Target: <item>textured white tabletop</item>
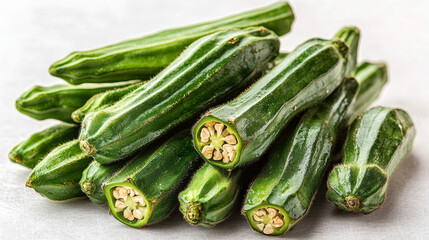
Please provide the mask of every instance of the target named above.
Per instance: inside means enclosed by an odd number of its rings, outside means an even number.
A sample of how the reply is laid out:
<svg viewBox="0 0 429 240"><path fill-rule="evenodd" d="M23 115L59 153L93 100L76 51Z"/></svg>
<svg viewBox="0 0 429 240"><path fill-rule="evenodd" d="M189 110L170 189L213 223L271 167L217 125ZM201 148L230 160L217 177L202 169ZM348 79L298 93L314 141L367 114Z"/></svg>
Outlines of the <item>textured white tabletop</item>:
<svg viewBox="0 0 429 240"><path fill-rule="evenodd" d="M0 239L210 239L214 238L249 239L260 239L264 237L252 231L237 210L230 219L212 229L189 226L176 210L171 217L159 224L139 230L127 227L110 216L106 205L95 205L84 199L65 202L52 202L25 188L24 183L30 171L8 161L7 154L11 148L34 132L54 123L55 121L36 121L17 112L14 108L14 100L25 90L36 84L47 85L63 82L49 75L47 70L50 64L74 50L86 50L171 27L184 25L212 19L265 5L272 0L167 1L93 0L58 1L54 0L35 1L29 0L0 1L0 157ZM358 25L362 33L360 55L360 60L386 61L389 69L389 84L376 104L404 108L410 113L417 127L417 137L413 151L399 166L389 185L387 200L381 209L368 216L340 212L324 199L326 188L323 183L308 215L297 225L295 230L283 236L292 239L429 239L429 140L429 31L429 0L402 1L344 0L319 1L315 0L290 1L297 17L292 32L282 38L282 50L291 50L298 44L312 37L331 37L342 25Z"/></svg>

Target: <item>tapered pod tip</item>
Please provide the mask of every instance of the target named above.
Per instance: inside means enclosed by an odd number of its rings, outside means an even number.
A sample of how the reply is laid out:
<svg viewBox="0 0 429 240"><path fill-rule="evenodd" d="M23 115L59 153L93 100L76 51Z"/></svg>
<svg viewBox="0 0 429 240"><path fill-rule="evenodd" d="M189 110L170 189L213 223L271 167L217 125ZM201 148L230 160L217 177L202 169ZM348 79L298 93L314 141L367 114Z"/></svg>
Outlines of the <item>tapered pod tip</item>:
<svg viewBox="0 0 429 240"><path fill-rule="evenodd" d="M351 210L355 210L359 208L360 204L360 202L359 198L358 198L354 196L349 196L345 198L345 203L347 208Z"/></svg>
<svg viewBox="0 0 429 240"><path fill-rule="evenodd" d="M202 207L200 203L193 203L186 209L188 209L186 213L185 217L190 223L195 225L199 223L200 223L203 218L204 213Z"/></svg>
<svg viewBox="0 0 429 240"><path fill-rule="evenodd" d="M95 190L96 187L94 183L89 181L85 181L81 182L81 189L84 193L88 194L92 194Z"/></svg>
<svg viewBox="0 0 429 240"><path fill-rule="evenodd" d="M92 157L96 155L97 151L93 145L89 143L86 139L81 139L80 142L80 147L88 156L92 156Z"/></svg>

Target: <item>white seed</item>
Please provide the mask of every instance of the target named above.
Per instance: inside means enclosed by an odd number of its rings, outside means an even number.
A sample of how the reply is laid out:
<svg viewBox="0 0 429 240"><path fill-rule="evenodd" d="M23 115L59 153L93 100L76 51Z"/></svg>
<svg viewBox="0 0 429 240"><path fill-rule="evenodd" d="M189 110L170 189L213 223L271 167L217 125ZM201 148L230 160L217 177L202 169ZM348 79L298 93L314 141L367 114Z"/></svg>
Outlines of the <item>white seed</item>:
<svg viewBox="0 0 429 240"><path fill-rule="evenodd" d="M226 151L223 151L222 156L223 154L223 161L224 163L228 163L229 161L229 157Z"/></svg>
<svg viewBox="0 0 429 240"><path fill-rule="evenodd" d="M203 142L208 142L210 135L210 133L208 129L206 128L202 128L200 135L202 143Z"/></svg>
<svg viewBox="0 0 429 240"><path fill-rule="evenodd" d="M260 209L255 212L256 215L261 217L267 214L267 213L265 209Z"/></svg>
<svg viewBox="0 0 429 240"><path fill-rule="evenodd" d="M140 196L136 196L132 198L133 201L137 203L137 202L141 204L142 206L146 206L146 204L142 196L138 195Z"/></svg>
<svg viewBox="0 0 429 240"><path fill-rule="evenodd" d="M281 218L277 216L277 217L274 218L271 222L272 226L276 227L277 228L281 227L285 224L284 223L282 219L279 219Z"/></svg>
<svg viewBox="0 0 429 240"><path fill-rule="evenodd" d="M256 227L258 227L262 232L265 226L265 224L261 223L260 223L256 225L258 226Z"/></svg>
<svg viewBox="0 0 429 240"><path fill-rule="evenodd" d="M210 145L206 146L204 146L202 150L202 154L208 159L212 158L213 154L214 147Z"/></svg>
<svg viewBox="0 0 429 240"><path fill-rule="evenodd" d="M128 189L129 193L129 194L131 197L135 196L135 192L134 189Z"/></svg>
<svg viewBox="0 0 429 240"><path fill-rule="evenodd" d="M276 209L269 207L267 209L268 215L270 218L274 218L277 214L278 211Z"/></svg>
<svg viewBox="0 0 429 240"><path fill-rule="evenodd" d="M120 198L119 193L119 192L116 188L113 192L113 196L115 199L119 199Z"/></svg>
<svg viewBox="0 0 429 240"><path fill-rule="evenodd" d="M213 127L211 126L207 127L207 128L210 134L210 136L214 136L215 135L215 131Z"/></svg>
<svg viewBox="0 0 429 240"><path fill-rule="evenodd" d="M273 227L270 223L266 225L263 231L264 234L270 234L274 232L274 228Z"/></svg>
<svg viewBox="0 0 429 240"><path fill-rule="evenodd" d="M115 203L115 207L121 209L123 209L127 207L127 205L122 201L124 200L117 200Z"/></svg>
<svg viewBox="0 0 429 240"><path fill-rule="evenodd" d="M213 160L221 160L222 159L222 155L220 151L221 150L216 149L214 152Z"/></svg>
<svg viewBox="0 0 429 240"><path fill-rule="evenodd" d="M216 131L218 137L219 136L223 133L222 132L224 127L224 124L220 123L216 124L215 123L214 127Z"/></svg>
<svg viewBox="0 0 429 240"><path fill-rule="evenodd" d="M135 209L133 212L133 216L138 219L139 219L139 220L143 218L143 214L142 213L139 209Z"/></svg>
<svg viewBox="0 0 429 240"><path fill-rule="evenodd" d="M117 190L118 188L119 196L120 198L124 198L124 199L126 198L128 194L128 190L127 189L122 187L118 187Z"/></svg>
<svg viewBox="0 0 429 240"><path fill-rule="evenodd" d="M234 135L230 134L230 135L225 136L227 137L222 138L222 140L227 142L229 144L233 144L233 145L237 143L237 141Z"/></svg>
<svg viewBox="0 0 429 240"><path fill-rule="evenodd" d="M236 155L235 151L233 151L229 153L228 154L230 161L233 161L235 159L235 155Z"/></svg>
<svg viewBox="0 0 429 240"><path fill-rule="evenodd" d="M129 209L130 208L126 208L123 213L123 216L127 219L131 221L135 220L134 219L134 217L132 213Z"/></svg>
<svg viewBox="0 0 429 240"><path fill-rule="evenodd" d="M234 149L235 148L231 145L229 144L225 144L222 146L224 151L228 152L228 153L233 151Z"/></svg>
<svg viewBox="0 0 429 240"><path fill-rule="evenodd" d="M262 219L261 217L256 215L256 213L253 214L253 218L255 221L262 222L263 221L263 217Z"/></svg>

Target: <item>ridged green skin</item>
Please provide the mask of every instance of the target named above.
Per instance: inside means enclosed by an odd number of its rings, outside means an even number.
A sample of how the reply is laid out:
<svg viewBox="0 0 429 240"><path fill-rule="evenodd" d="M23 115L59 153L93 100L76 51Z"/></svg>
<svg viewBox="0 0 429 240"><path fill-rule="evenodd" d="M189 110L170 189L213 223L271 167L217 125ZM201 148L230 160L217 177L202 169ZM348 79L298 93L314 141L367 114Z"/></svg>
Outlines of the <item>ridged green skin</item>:
<svg viewBox="0 0 429 240"><path fill-rule="evenodd" d="M85 194L80 190L79 181L85 168L91 163L92 159L85 154L79 147L79 141L75 139L57 147L50 152L33 170L27 180L26 186L30 187L43 196L52 200L65 200L82 196Z"/></svg>
<svg viewBox="0 0 429 240"><path fill-rule="evenodd" d="M230 172L217 168L207 163L206 162L194 175L187 188L179 194L180 210L188 223L205 227L212 227L226 219L231 213L234 207L237 202L240 188L240 181L242 174L242 170L240 169Z"/></svg>
<svg viewBox="0 0 429 240"><path fill-rule="evenodd" d="M38 120L55 119L65 122L75 123L71 117L71 114L77 109L83 106L93 95L110 90L123 87L138 82L136 81L128 81L128 82L101 84L86 84L78 86L64 85L55 85L47 87L36 86L23 93L16 101L16 107L18 111L31 117Z"/></svg>
<svg viewBox="0 0 429 240"><path fill-rule="evenodd" d="M268 62L278 54L279 40L273 32L260 27L253 27L246 29L233 29L213 34L200 39L193 43L174 62L146 84L141 86L112 106L99 111L88 114L82 123L82 130L80 135L81 147L98 161L104 164L109 163L127 155L146 145L175 127L202 113L209 108L228 99L246 88L264 71Z"/></svg>
<svg viewBox="0 0 429 240"><path fill-rule="evenodd" d="M258 160L291 119L302 111L325 99L331 92L341 84L346 65L345 58L348 52L348 48L344 42L340 40L311 39L300 45L294 50L276 67L258 81L250 88L232 101L209 111L193 128L194 144L197 151L201 153L200 131L205 122L216 121L224 124L237 136L237 152L234 160L226 164L220 161L215 161L206 158L201 154L206 161L216 166L229 169Z"/></svg>
<svg viewBox="0 0 429 240"><path fill-rule="evenodd" d="M84 118L88 113L103 109L107 107L111 106L117 102L129 93L133 91L146 82L140 82L125 87L111 90L97 94L91 97L84 105L73 112L71 116L74 121L80 124Z"/></svg>
<svg viewBox="0 0 429 240"><path fill-rule="evenodd" d="M8 155L10 160L15 163L19 164L28 168L33 169L51 150L64 143L77 138L79 134L80 126L74 124L70 124L62 123L50 127L34 134L27 139L23 141L13 148Z"/></svg>
<svg viewBox="0 0 429 240"><path fill-rule="evenodd" d="M202 37L224 29L235 28L245 28L253 26L262 26L272 30L279 35L283 35L290 31L294 18L291 8L287 2L279 2L265 7L216 20L185 27L167 30L139 38L122 42L98 49L89 51L77 52L73 52L65 58L54 63L50 68L50 73L55 76L62 78L72 84L76 84L92 82L106 82L121 81L133 79L148 79L158 73L177 58L186 47L196 40Z"/></svg>
<svg viewBox="0 0 429 240"><path fill-rule="evenodd" d="M107 202L107 199L104 192L104 184L126 165L127 162L121 161L108 165L103 165L96 161L94 161L82 172L82 177L79 183L81 188L82 192L84 192L93 203L99 204Z"/></svg>
<svg viewBox="0 0 429 240"><path fill-rule="evenodd" d="M388 80L387 69L386 65L383 63L378 63L362 62L357 68L354 74L355 79L358 81L360 90L359 91L357 99L355 106L355 110L351 118L351 122L358 116L365 112L372 102L376 100L379 96L383 88L386 84Z"/></svg>
<svg viewBox="0 0 429 240"><path fill-rule="evenodd" d="M357 65L357 61L358 51L360 36L360 30L356 27L344 27L338 31L333 38L337 38L342 40L349 46L350 50L349 54L347 57L347 69L345 75L345 76L352 77Z"/></svg>
<svg viewBox="0 0 429 240"><path fill-rule="evenodd" d="M198 156L192 146L191 136L188 129L179 133L159 147L152 145L143 151L140 155L129 162L109 180L105 184L104 190L109 204L110 210L114 217L126 225L137 228L160 221L168 216L177 204L177 195L184 187L190 174L191 174L198 162ZM140 192L148 204L144 219L130 221L118 214L114 204L114 199L112 195L113 189L118 186L129 186Z"/></svg>
<svg viewBox="0 0 429 240"><path fill-rule="evenodd" d="M358 83L353 79L345 79L342 85L329 97L323 102L307 111L301 118L293 133L289 132L292 127L287 128L288 131L283 133L270 149L266 166L250 188L244 204L243 211L253 229L260 232L252 213L263 206L270 206L280 210L289 222L285 221L285 225L275 230L271 235L279 235L290 230L302 219L309 209L318 187L322 179L323 173L327 170L337 137L346 127L347 122L353 110L353 106L358 90Z"/></svg>
<svg viewBox="0 0 429 240"><path fill-rule="evenodd" d="M341 209L348 211L354 211L366 214L370 213L380 208L384 202L389 179L400 162L411 151L416 131L413 123L409 115L403 110L384 107L376 107L369 110L360 117L355 120L349 130L344 148L343 159L341 164L334 167L328 178L328 184L327 198L334 203Z"/></svg>

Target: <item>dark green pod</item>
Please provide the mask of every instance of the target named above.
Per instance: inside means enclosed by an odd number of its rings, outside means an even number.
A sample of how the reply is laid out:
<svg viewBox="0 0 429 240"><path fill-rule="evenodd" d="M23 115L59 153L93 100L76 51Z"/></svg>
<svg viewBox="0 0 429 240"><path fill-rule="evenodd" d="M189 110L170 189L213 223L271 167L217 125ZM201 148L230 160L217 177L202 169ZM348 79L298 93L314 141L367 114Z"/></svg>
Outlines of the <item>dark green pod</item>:
<svg viewBox="0 0 429 240"><path fill-rule="evenodd" d="M344 27L338 31L333 38L337 38L342 40L349 46L350 50L349 54L347 57L347 66L345 75L351 77L352 77L357 65L357 61L358 51L360 36L360 30L356 27Z"/></svg>
<svg viewBox="0 0 429 240"><path fill-rule="evenodd" d="M218 31L233 28L245 28L253 26L263 26L273 31L280 36L290 31L294 18L291 8L287 2L279 2L265 7L216 20L185 27L167 30L143 37L122 42L105 47L89 51L78 52L74 52L63 59L56 62L51 66L49 70L52 75L62 78L72 84L76 84L92 82L106 82L121 81L133 79L148 79L155 75L168 65L175 60L186 47L196 40L202 37Z"/></svg>
<svg viewBox="0 0 429 240"><path fill-rule="evenodd" d="M243 211L252 228L257 231L269 235L279 235L290 230L302 219L309 209L323 175L328 167L337 137L346 127L347 121L353 110L353 106L358 89L358 83L353 79L345 79L342 85L325 101L310 109L301 117L298 125L292 125L279 137L271 148L267 158L267 165L250 188L244 204Z"/></svg>
<svg viewBox="0 0 429 240"><path fill-rule="evenodd" d="M137 228L160 221L168 216L177 204L177 195L183 188L188 177L198 162L197 154L192 146L192 140L188 130L186 130L176 135L159 147L152 145L142 151L140 155L130 161L119 171L115 173L113 177L106 181L104 189L109 205L110 211L116 219L129 226Z"/></svg>
<svg viewBox="0 0 429 240"><path fill-rule="evenodd" d="M94 161L82 172L82 177L79 183L81 188L82 192L84 192L93 203L101 204L107 202L107 199L104 192L104 186L105 182L111 178L124 167L125 167L127 162L121 161L108 165L103 165L97 162L98 161Z"/></svg>
<svg viewBox="0 0 429 240"><path fill-rule="evenodd" d="M216 33L197 40L186 49L180 57L146 84L141 86L112 106L87 115L82 123L82 130L80 136L82 149L101 163L106 164L130 154L153 141L170 130L198 115L213 106L228 99L246 88L259 76L263 73L269 61L278 54L279 40L273 32L260 27L254 27L246 29L233 29Z"/></svg>
<svg viewBox="0 0 429 240"><path fill-rule="evenodd" d="M355 106L355 110L351 118L350 123L358 116L367 110L371 103L379 97L381 91L388 81L387 68L384 63L378 63L362 62L357 68L354 74L356 80L358 81L360 90L359 91Z"/></svg>
<svg viewBox="0 0 429 240"><path fill-rule="evenodd" d="M22 165L26 167L31 169L35 167L51 150L62 144L78 137L79 133L80 126L74 124L70 124L62 123L50 127L34 134L27 139L23 141L13 148L10 152L8 156L11 161Z"/></svg>
<svg viewBox="0 0 429 240"><path fill-rule="evenodd" d="M85 154L79 147L79 141L75 139L57 147L50 152L33 170L27 180L26 186L30 187L43 196L52 200L65 200L82 196L85 194L80 190L79 182L85 168L91 163L92 159Z"/></svg>
<svg viewBox="0 0 429 240"><path fill-rule="evenodd" d="M93 112L111 106L117 102L129 93L133 91L146 82L139 82L141 83L136 83L125 87L111 90L97 94L91 97L84 105L73 112L71 116L74 121L80 124L84 118L89 112Z"/></svg>
<svg viewBox="0 0 429 240"><path fill-rule="evenodd" d="M341 40L312 39L300 45L287 56L282 62L233 101L211 110L200 120L196 124L193 129L194 143L196 149L204 158L209 163L219 167L230 169L257 160L268 148L281 131L293 117L302 111L323 100L336 88L340 85L345 72L346 64L345 58L348 53L348 46Z"/></svg>
<svg viewBox="0 0 429 240"><path fill-rule="evenodd" d="M64 85L55 85L47 87L36 86L23 93L16 101L16 107L18 111L31 117L38 120L51 119L56 119L65 122L74 123L70 115L77 109L83 106L87 100L96 94L109 90L126 86L138 81L128 81L128 82L101 84L86 84L78 86Z"/></svg>
<svg viewBox="0 0 429 240"><path fill-rule="evenodd" d="M238 169L237 171L225 171L206 163L194 175L187 188L178 195L180 206L179 208L187 222L191 224L207 227L212 227L226 219L231 213L234 207L237 202L240 188L240 179L242 175L242 169Z"/></svg>
<svg viewBox="0 0 429 240"><path fill-rule="evenodd" d="M402 159L411 151L416 131L413 123L409 115L403 110L384 107L376 107L369 110L354 121L349 130L344 149L343 158L342 163L334 167L328 177L328 184L327 198L338 206L338 208L348 211L354 211L366 214L370 213L380 208L384 202L388 183L390 178Z"/></svg>

